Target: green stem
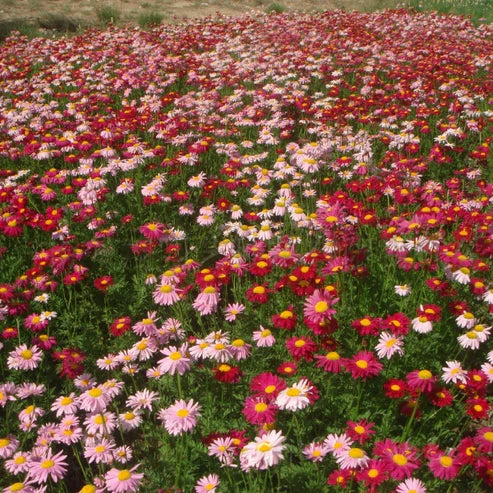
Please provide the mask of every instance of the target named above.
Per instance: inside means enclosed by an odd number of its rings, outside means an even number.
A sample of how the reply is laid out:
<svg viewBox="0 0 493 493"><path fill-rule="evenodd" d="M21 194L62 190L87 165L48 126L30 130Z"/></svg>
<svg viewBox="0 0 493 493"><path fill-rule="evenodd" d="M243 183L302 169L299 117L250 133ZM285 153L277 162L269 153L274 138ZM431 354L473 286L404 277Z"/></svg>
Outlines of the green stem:
<svg viewBox="0 0 493 493"><path fill-rule="evenodd" d="M421 394L421 390L418 394L412 413L407 423L403 433L401 437L400 441L403 442L406 440L415 417L418 408L419 400Z"/></svg>

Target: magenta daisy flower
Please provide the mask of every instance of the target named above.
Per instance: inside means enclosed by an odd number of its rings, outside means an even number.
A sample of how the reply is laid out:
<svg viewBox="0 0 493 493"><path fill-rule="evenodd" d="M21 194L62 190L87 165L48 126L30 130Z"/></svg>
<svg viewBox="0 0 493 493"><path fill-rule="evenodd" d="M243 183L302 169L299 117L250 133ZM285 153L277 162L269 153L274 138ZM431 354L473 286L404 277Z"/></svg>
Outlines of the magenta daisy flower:
<svg viewBox="0 0 493 493"><path fill-rule="evenodd" d="M387 439L382 442L376 442L374 450L375 454L381 456L386 468L393 479L401 480L401 479L410 477L413 471L419 467L419 463L417 459L417 451L414 447L410 447L407 442L403 443L395 443Z"/></svg>
<svg viewBox="0 0 493 493"><path fill-rule="evenodd" d="M143 479L144 474L135 472L138 467L138 465L130 469L125 469L121 470L114 468L110 469L105 475L105 484L109 492L114 493L132 493L138 491Z"/></svg>
<svg viewBox="0 0 493 493"><path fill-rule="evenodd" d="M431 457L428 464L431 471L435 477L449 481L457 476L463 464L461 460L456 457L456 450L447 453L439 451Z"/></svg>
<svg viewBox="0 0 493 493"><path fill-rule="evenodd" d="M252 424L261 425L274 423L277 410L277 406L260 397L247 397L242 411L247 421Z"/></svg>
<svg viewBox="0 0 493 493"><path fill-rule="evenodd" d="M304 306L304 317L313 323L318 323L331 318L337 311L331 307L338 301L338 298L334 298L329 292L316 289L313 294L306 299Z"/></svg>
<svg viewBox="0 0 493 493"><path fill-rule="evenodd" d="M433 386L437 380L437 377L433 375L430 371L426 369L422 369L411 372L406 375L406 379L408 387L412 390L418 390L424 392L431 392Z"/></svg>
<svg viewBox="0 0 493 493"><path fill-rule="evenodd" d="M275 400L280 391L284 390L286 387L285 381L276 375L269 372L257 374L251 381L250 384L250 391L255 392L264 397L268 400Z"/></svg>
<svg viewBox="0 0 493 493"><path fill-rule="evenodd" d="M367 351L360 351L350 359L345 360L346 371L351 372L352 378L361 378L365 380L370 377L378 375L384 366L377 360L373 352Z"/></svg>

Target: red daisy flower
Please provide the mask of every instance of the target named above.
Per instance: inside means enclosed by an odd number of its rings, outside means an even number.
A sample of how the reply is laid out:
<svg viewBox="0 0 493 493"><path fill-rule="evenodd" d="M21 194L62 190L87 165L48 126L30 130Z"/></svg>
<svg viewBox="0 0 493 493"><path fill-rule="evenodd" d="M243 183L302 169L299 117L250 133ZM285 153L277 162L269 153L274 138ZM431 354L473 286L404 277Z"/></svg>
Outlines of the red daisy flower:
<svg viewBox="0 0 493 493"><path fill-rule="evenodd" d="M316 343L310 338L305 336L295 337L291 338L286 341L286 346L291 356L297 361L304 359L307 361L312 361L314 352L317 351L318 347Z"/></svg>
<svg viewBox="0 0 493 493"><path fill-rule="evenodd" d="M125 317L121 317L114 320L114 321L110 326L110 333L115 336L120 336L122 335L129 330L130 330L132 324L131 321L130 317L126 316Z"/></svg>
<svg viewBox="0 0 493 493"><path fill-rule="evenodd" d="M381 461L376 459L371 459L364 468L356 473L356 477L359 482L363 482L373 491L377 491L373 489L384 481L388 479L388 476L385 464Z"/></svg>
<svg viewBox="0 0 493 493"><path fill-rule="evenodd" d="M390 475L394 479L399 480L410 477L413 471L419 467L419 462L417 458L417 449L410 446L407 442L403 443L396 443L386 438L384 441L376 443L374 449L375 454L381 457L384 464Z"/></svg>
<svg viewBox="0 0 493 493"><path fill-rule="evenodd" d="M406 384L403 380L395 379L389 379L384 385L385 394L387 397L395 399L404 397L408 389Z"/></svg>
<svg viewBox="0 0 493 493"><path fill-rule="evenodd" d="M213 368L213 378L219 382L228 383L235 383L239 382L242 376L241 370L237 367L229 365L224 363L217 367Z"/></svg>
<svg viewBox="0 0 493 493"><path fill-rule="evenodd" d="M456 477L460 470L463 464L456 455L456 451L454 450L447 453L441 451L431 458L428 465L433 475L438 478L446 480L450 480Z"/></svg>
<svg viewBox="0 0 493 493"><path fill-rule="evenodd" d="M475 420L479 420L484 419L488 417L488 412L490 408L489 402L485 399L477 397L479 398L468 399L466 402L466 412L471 418Z"/></svg>
<svg viewBox="0 0 493 493"><path fill-rule="evenodd" d="M407 335L410 329L411 325L410 319L401 313L394 313L396 314L390 315L383 320L382 325L389 330L396 336L401 335Z"/></svg>
<svg viewBox="0 0 493 493"><path fill-rule="evenodd" d="M274 403L257 396L258 397L247 397L242 411L246 419L250 424L259 425L274 424L276 413L278 409Z"/></svg>
<svg viewBox="0 0 493 493"><path fill-rule="evenodd" d="M262 304L268 302L268 293L272 291L266 287L266 284L259 285L255 284L246 291L246 296L249 301L253 303L257 303Z"/></svg>
<svg viewBox="0 0 493 493"><path fill-rule="evenodd" d="M292 375L296 374L297 370L297 366L296 363L292 362L284 362L277 368L277 372L283 375Z"/></svg>
<svg viewBox="0 0 493 493"><path fill-rule="evenodd" d="M371 435L375 434L375 431L373 429L374 423L370 423L365 420L355 422L347 420L347 425L348 427L346 431L349 436L354 440L359 442L361 444L365 443L369 439Z"/></svg>
<svg viewBox="0 0 493 493"><path fill-rule="evenodd" d="M379 331L382 321L380 318L374 318L367 316L356 320L351 323L351 326L357 330L361 336L368 336L366 335L379 336Z"/></svg>
<svg viewBox="0 0 493 493"><path fill-rule="evenodd" d="M105 275L94 280L94 284L95 288L104 293L114 284L113 279L110 275Z"/></svg>
<svg viewBox="0 0 493 493"><path fill-rule="evenodd" d="M407 374L406 379L408 386L411 390L418 390L424 392L431 392L436 381L437 377L433 375L430 371L426 369L416 370Z"/></svg>
<svg viewBox="0 0 493 493"><path fill-rule="evenodd" d="M294 328L297 322L296 314L294 312L293 305L290 305L287 309L282 311L281 313L272 315L271 320L275 328L280 328L290 330Z"/></svg>
<svg viewBox="0 0 493 493"><path fill-rule="evenodd" d="M343 360L339 353L335 351L330 351L323 355L316 355L315 358L317 367L322 369L327 372L336 373L340 372Z"/></svg>

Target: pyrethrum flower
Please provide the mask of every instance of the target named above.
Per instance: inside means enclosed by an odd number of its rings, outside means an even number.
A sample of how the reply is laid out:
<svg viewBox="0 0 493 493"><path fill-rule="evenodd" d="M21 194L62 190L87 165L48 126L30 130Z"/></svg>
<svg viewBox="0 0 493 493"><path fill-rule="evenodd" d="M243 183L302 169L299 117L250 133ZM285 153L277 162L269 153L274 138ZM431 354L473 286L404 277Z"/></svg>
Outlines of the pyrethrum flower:
<svg viewBox="0 0 493 493"><path fill-rule="evenodd" d="M273 430L264 434L260 437L256 437L254 441L247 444L241 452L240 457L243 461L242 463L246 469L255 468L255 469L264 470L277 464L283 457L283 451L285 447L284 443L286 439L280 431Z"/></svg>
<svg viewBox="0 0 493 493"><path fill-rule="evenodd" d="M316 289L313 294L306 299L304 307L304 317L308 319L310 322L317 323L321 322L325 320L330 320L337 311L332 307L338 300L338 298L334 298L329 292Z"/></svg>
<svg viewBox="0 0 493 493"><path fill-rule="evenodd" d="M125 469L121 470L114 468L110 469L105 475L105 484L109 492L114 493L132 493L138 491L143 479L144 475L135 471L138 467L138 465L130 469Z"/></svg>
<svg viewBox="0 0 493 493"><path fill-rule="evenodd" d="M32 370L38 367L43 355L42 351L36 346L29 347L25 344L22 344L14 350L9 353L9 357L7 359L7 365L9 369L24 370Z"/></svg>
<svg viewBox="0 0 493 493"><path fill-rule="evenodd" d="M216 493L216 488L220 485L219 477L215 474L211 474L200 478L197 482L195 486L195 493Z"/></svg>
<svg viewBox="0 0 493 493"><path fill-rule="evenodd" d="M197 423L197 417L200 416L200 405L196 403L192 399L187 402L181 399L176 401L173 405L159 412L158 417L163 423L167 431L172 435L177 436L194 429Z"/></svg>
<svg viewBox="0 0 493 493"><path fill-rule="evenodd" d="M39 461L31 461L31 465L28 476L37 482L46 483L49 477L55 484L58 480L62 479L67 469L68 464L64 460L68 457L61 452L59 452L53 456L51 449L47 449L46 455L42 456Z"/></svg>
<svg viewBox="0 0 493 493"><path fill-rule="evenodd" d="M298 382L280 392L279 393L276 399L276 404L280 409L285 410L295 411L299 409L303 409L311 403L308 394L312 387L305 378Z"/></svg>

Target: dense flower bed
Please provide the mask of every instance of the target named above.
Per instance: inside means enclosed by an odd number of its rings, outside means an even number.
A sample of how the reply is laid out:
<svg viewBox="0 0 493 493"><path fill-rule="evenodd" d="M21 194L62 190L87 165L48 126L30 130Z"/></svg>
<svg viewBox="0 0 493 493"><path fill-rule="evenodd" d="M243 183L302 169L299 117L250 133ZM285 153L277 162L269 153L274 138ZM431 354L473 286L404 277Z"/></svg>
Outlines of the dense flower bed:
<svg viewBox="0 0 493 493"><path fill-rule="evenodd" d="M7 491L129 492L138 491L228 492L415 491L484 491L493 485L493 431L491 418L493 284L491 278L493 247L492 26L475 27L464 18L419 14L398 10L366 14L337 11L318 14L265 15L197 20L147 31L129 28L88 31L81 37L29 40L13 35L0 50L0 370L0 485Z"/></svg>

